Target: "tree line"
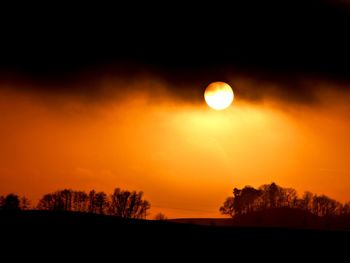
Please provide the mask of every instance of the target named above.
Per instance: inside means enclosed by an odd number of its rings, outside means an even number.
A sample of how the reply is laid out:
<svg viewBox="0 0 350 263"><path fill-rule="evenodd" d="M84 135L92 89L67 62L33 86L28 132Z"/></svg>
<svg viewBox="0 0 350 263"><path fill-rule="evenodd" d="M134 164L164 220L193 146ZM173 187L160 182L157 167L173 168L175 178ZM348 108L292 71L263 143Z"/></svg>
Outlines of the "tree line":
<svg viewBox="0 0 350 263"><path fill-rule="evenodd" d="M116 188L112 194L108 195L103 192L97 192L94 190L87 192L68 189L61 190L43 195L35 208L39 210L62 211L68 211L85 212L106 215L112 215L125 218L145 219L151 206L149 202L143 198L143 192L123 190ZM14 194L10 194L5 197L0 196L0 209L5 210L24 210L29 208L29 201L24 197L20 197Z"/></svg>
<svg viewBox="0 0 350 263"><path fill-rule="evenodd" d="M350 202L343 204L325 195L317 195L307 191L299 198L297 192L294 188L284 188L274 183L262 185L257 189L250 186L245 186L243 189L233 188L233 196L227 198L224 203L220 208L220 212L225 215L233 216L269 209L285 207L306 210L318 216L329 216L345 214L350 214Z"/></svg>

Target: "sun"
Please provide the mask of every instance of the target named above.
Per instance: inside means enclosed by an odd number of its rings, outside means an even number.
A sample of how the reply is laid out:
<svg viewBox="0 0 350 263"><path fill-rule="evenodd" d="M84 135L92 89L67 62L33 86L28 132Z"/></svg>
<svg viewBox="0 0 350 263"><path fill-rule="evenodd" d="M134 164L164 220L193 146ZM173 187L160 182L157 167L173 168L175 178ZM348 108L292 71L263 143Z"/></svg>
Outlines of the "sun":
<svg viewBox="0 0 350 263"><path fill-rule="evenodd" d="M225 109L229 107L233 101L234 97L234 94L232 88L227 83L221 82L214 82L209 85L208 86L205 91L204 96L206 103L212 108L216 110L221 110Z"/></svg>

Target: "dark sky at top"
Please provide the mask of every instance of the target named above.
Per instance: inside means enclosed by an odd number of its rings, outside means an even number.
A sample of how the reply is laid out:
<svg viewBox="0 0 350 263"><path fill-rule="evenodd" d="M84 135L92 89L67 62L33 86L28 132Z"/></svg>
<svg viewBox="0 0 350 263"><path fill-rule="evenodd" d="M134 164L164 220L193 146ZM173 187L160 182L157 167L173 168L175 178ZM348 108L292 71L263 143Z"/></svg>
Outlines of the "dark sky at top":
<svg viewBox="0 0 350 263"><path fill-rule="evenodd" d="M311 1L288 0L286 1L244 1L227 5L222 4L174 5L153 6L113 7L101 9L93 8L88 12L82 8L74 11L52 9L38 12L11 10L2 18L1 29L0 58L1 78L6 80L10 76L28 76L33 80L58 81L65 81L80 72L99 72L112 67L125 77L132 76L139 71L150 70L174 82L181 82L201 78L205 81L224 79L224 74L229 70L284 81L294 75L327 77L340 81L347 81L350 77L350 41L348 37L350 26L350 9L345 1Z"/></svg>

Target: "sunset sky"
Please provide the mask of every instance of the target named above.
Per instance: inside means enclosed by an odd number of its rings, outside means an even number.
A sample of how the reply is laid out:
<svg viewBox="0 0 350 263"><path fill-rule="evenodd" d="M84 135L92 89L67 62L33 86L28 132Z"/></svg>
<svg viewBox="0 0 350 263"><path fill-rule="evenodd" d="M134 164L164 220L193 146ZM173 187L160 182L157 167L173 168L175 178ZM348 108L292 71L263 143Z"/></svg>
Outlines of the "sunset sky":
<svg viewBox="0 0 350 263"><path fill-rule="evenodd" d="M271 19L258 24L252 21L242 23L244 15L236 10L234 19L226 18L210 26L191 24L189 28L185 20L178 31L169 25L167 34L151 26L152 32L130 25L128 30L115 29L115 36L89 28L78 36L59 31L54 25L49 33L38 27L21 28L14 39L9 32L1 45L0 103L0 194L14 193L27 196L34 204L45 193L65 188L111 192L117 187L130 190L142 190L152 206L151 215L162 212L169 217L220 217L219 208L234 187L253 186L274 182L282 186L295 188L301 194L307 190L320 194L325 194L343 202L350 200L350 133L349 43L344 35L350 24L349 7L340 1L335 4L325 1L315 7L297 2L290 8L278 13L254 13L255 21L267 16ZM205 88L213 81L223 81L232 86L235 96L233 104L227 110L215 111L207 106L203 96ZM280 27L271 27L278 21Z"/></svg>

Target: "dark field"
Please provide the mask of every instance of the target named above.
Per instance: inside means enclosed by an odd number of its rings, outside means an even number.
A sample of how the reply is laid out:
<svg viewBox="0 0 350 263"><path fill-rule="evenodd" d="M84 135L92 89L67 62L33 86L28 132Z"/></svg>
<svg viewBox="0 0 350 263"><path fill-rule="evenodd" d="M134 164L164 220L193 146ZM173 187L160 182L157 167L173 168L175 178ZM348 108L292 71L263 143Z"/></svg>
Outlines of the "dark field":
<svg viewBox="0 0 350 263"><path fill-rule="evenodd" d="M129 255L130 258L141 257L157 258L161 254L176 257L183 255L188 255L204 257L209 256L228 258L243 256L254 257L268 253L290 253L289 257L300 255L307 255L312 257L329 256L339 256L347 252L350 242L350 232L345 230L329 230L280 227L257 227L219 226L223 221L227 225L228 219L218 219L216 227L213 223L215 219L202 219L202 225L183 223L167 221L135 220L81 213L65 212L31 211L6 212L2 211L0 215L1 235L1 252L19 251L35 257L46 253L59 257L67 255L88 257L98 255L102 257ZM210 224L204 224L205 220Z"/></svg>

